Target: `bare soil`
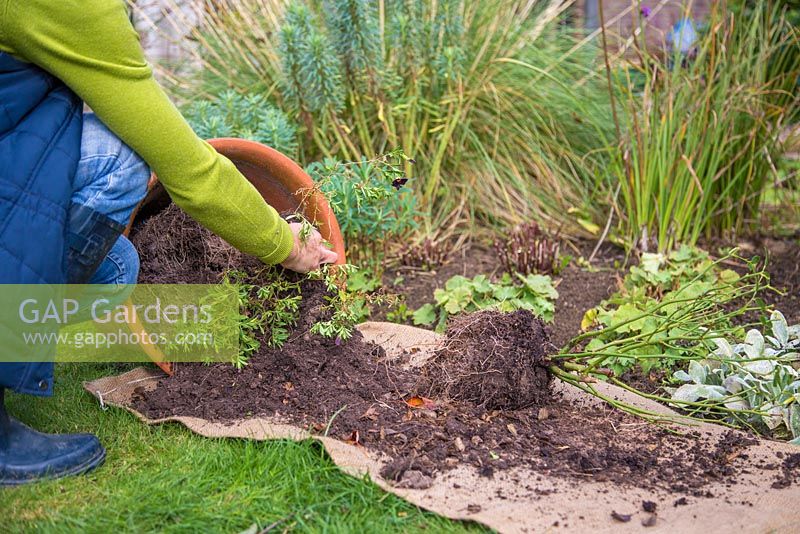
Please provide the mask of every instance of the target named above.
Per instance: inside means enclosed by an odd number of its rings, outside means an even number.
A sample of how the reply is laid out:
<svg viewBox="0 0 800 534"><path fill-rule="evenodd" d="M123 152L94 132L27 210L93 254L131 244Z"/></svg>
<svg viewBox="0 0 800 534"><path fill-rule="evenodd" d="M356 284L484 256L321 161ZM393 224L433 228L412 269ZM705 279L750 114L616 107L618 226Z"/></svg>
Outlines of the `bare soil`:
<svg viewBox="0 0 800 534"><path fill-rule="evenodd" d="M180 415L194 416L216 421L232 421L252 416L271 417L383 453L391 458L382 475L406 487L428 487L436 474L463 464L474 466L483 476L492 477L495 471L517 466L575 480L597 480L697 496L709 496L703 486L714 480L734 484L737 472L747 465L747 448L754 442L739 432L729 432L714 445L703 444L695 434L679 437L609 407L577 406L552 395L547 356L553 349L546 328L528 312L485 312L451 322L446 342L426 368L409 371L387 358L382 348L366 342L358 333L342 344L309 334L310 325L327 314L324 307L325 289L318 283L302 282L301 319L282 349L270 349L264 342L241 370L225 364L176 364L174 377L162 379L155 390L138 392L135 408L153 418ZM263 272L257 261L236 252L173 208L141 223L132 238L141 253L143 282L214 282L231 266L249 272L256 283ZM782 469L780 484L794 483L792 469ZM582 274L575 288L598 286ZM575 296L577 310L579 289L562 293ZM598 299L606 289L593 293Z"/></svg>

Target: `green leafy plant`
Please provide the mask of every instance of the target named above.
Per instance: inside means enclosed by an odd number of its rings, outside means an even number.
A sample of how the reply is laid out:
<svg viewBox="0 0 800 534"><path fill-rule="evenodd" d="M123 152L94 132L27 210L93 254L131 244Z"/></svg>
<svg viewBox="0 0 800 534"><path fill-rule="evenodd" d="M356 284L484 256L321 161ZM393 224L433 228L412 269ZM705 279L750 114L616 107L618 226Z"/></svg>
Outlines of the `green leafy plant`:
<svg viewBox="0 0 800 534"><path fill-rule="evenodd" d="M275 268L265 267L265 272L273 273L268 285L257 285L251 282L251 276L244 272L236 270L230 270L224 273L222 283L236 286L241 313L239 319L239 356L233 363L238 367L245 365L250 355L260 347L260 341L256 338L257 334L267 334L266 342L269 347L281 347L288 338L290 329L297 324L300 303L302 299L300 291L300 282L291 282L278 274Z"/></svg>
<svg viewBox="0 0 800 534"><path fill-rule="evenodd" d="M267 145L292 158L296 158L298 150L297 133L296 128L285 114L267 101L263 95L255 94L241 95L232 90L225 90L213 100L195 100L183 110L185 116L197 134L204 139L224 137L236 137L253 140Z"/></svg>
<svg viewBox="0 0 800 534"><path fill-rule="evenodd" d="M445 287L437 289L434 293L435 303L425 304L413 313L414 325L435 325L438 331L444 330L448 316L463 313L467 313L489 308L494 308L505 312L517 310L529 310L546 321L552 321L554 312L554 302L559 296L548 276L532 274L512 276L506 273L498 282L492 282L486 275L479 275L471 279L459 275L451 278L445 283Z"/></svg>
<svg viewBox="0 0 800 534"><path fill-rule="evenodd" d="M669 254L643 253L639 265L630 268L619 291L600 305L586 312L581 325L584 330L599 329L599 334L592 337L583 350L602 353L613 348L614 356L603 357L604 365L620 376L637 364L645 373L655 368L669 368L682 359L701 355L712 343L711 338L699 343L690 342L701 324L677 320L687 300L714 297L702 319L702 328L720 331L736 331L724 306L740 295L738 284L740 276L730 269L723 269L702 250L685 246ZM687 334L686 340L681 340L682 332Z"/></svg>
<svg viewBox="0 0 800 534"><path fill-rule="evenodd" d="M750 329L741 343L731 344L726 338L713 338L717 348L701 360L690 360L687 371L679 370L673 374L674 380L685 383L672 391L671 400L695 403L690 409L691 413L724 420L730 423L747 426L775 438L789 439L800 446L800 353L800 325L788 326L785 317L777 310L770 315L772 335L764 337L758 329Z"/></svg>
<svg viewBox="0 0 800 534"><path fill-rule="evenodd" d="M413 311L409 309L407 304L404 302L399 302L393 309L387 312L386 317L387 321L396 323L405 324L413 318Z"/></svg>
<svg viewBox="0 0 800 534"><path fill-rule="evenodd" d="M719 280L698 294L691 280L665 295L661 300L653 300L641 313L622 318L607 326L585 332L575 337L556 354L549 357L554 363L550 368L551 373L560 379L627 412L650 421L680 421L686 418L699 419L692 411L699 403L672 399L654 392L642 391L622 380L614 370L607 367L617 358L634 359L638 363L648 360L664 360L664 355L647 349L655 342L661 347L685 350L683 354L670 355L670 359L676 359L686 363L705 358L715 347L715 339L736 336L743 330L739 327L726 325L738 322L747 314L764 311L764 306L759 297L762 291L769 290L768 276L756 258L746 263L734 250L711 263L706 270L697 274L694 279L701 281L708 271L722 270L723 263L735 260L744 264L747 268L736 281ZM609 382L640 396L666 404L678 405L688 413L677 417L670 417L620 401L592 385L598 379ZM662 313L665 308L672 308L666 320L658 320L652 329L616 334L630 325L643 322ZM613 336L617 337L590 351L586 345L596 338L607 339ZM692 347L702 347L703 350L690 351Z"/></svg>
<svg viewBox="0 0 800 534"><path fill-rule="evenodd" d="M363 286L359 288L350 287L347 280L359 271L352 265L337 266L325 265L320 269L309 274L310 278L324 281L328 294L325 298L327 303L325 308L330 314L330 318L325 320L316 322L311 328L311 332L323 337L336 339L337 343L350 339L355 325L361 322L369 316L371 307L375 305L392 304L396 298L391 295L365 292L371 286Z"/></svg>
<svg viewBox="0 0 800 534"><path fill-rule="evenodd" d="M251 355L260 348L262 338L270 348L281 348L288 340L292 329L297 326L302 298L302 277L294 281L290 280L275 267L265 267L259 272L252 275L238 270L230 270L223 274L222 285L235 287L238 298L240 313L235 332L220 332L220 335L231 335L238 336L240 350L233 364L238 367L245 365ZM375 292L376 287L368 276L364 276L354 265L327 265L308 274L308 279L323 281L327 292L321 318L310 327L311 333L341 343L351 338L354 327L368 316L373 305L395 304L395 296Z"/></svg>
<svg viewBox="0 0 800 534"><path fill-rule="evenodd" d="M308 165L307 172L311 175L320 191L326 196L340 224L343 236L347 244L348 255L352 261L370 267L374 272L379 272L385 255L390 244L403 238L417 228L418 211L416 198L407 184L402 167L409 159L401 150L396 150L370 160L365 159L352 163L343 163L330 158Z"/></svg>

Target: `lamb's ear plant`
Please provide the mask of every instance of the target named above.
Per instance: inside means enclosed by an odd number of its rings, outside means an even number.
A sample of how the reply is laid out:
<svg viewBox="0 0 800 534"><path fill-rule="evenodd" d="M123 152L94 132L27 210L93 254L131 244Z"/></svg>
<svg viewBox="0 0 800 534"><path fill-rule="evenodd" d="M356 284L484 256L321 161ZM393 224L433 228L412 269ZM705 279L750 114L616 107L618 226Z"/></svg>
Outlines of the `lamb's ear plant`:
<svg viewBox="0 0 800 534"><path fill-rule="evenodd" d="M789 326L781 312L775 311L770 315L771 335L764 336L758 329L750 329L742 342L732 343L724 337L714 338L716 348L701 360L690 360L687 370L678 370L672 375L675 381L683 384L671 390L671 400L696 403L687 413L749 427L761 433L777 439L789 439L800 446L800 347L800 325Z"/></svg>

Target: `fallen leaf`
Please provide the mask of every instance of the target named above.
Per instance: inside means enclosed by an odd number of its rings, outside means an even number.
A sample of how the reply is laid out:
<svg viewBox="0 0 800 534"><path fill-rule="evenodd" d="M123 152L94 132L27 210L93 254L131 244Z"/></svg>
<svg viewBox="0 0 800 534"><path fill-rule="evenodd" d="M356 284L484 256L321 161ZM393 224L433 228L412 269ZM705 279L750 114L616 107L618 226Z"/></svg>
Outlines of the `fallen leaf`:
<svg viewBox="0 0 800 534"><path fill-rule="evenodd" d="M509 423L508 425L507 423L507 428L512 435L517 436L518 434L517 430L514 424L513 423Z"/></svg>
<svg viewBox="0 0 800 534"><path fill-rule="evenodd" d="M359 446L363 446L363 445L360 440L360 434L358 430L354 430L351 434L349 438L345 440L345 442L354 445Z"/></svg>
<svg viewBox="0 0 800 534"><path fill-rule="evenodd" d="M291 391L294 390L294 386L293 386L292 382L287 382L283 384L283 388L287 391Z"/></svg>
<svg viewBox="0 0 800 534"><path fill-rule="evenodd" d="M370 406L360 417L360 419L368 419L373 420L373 421L377 419L377 410L374 406Z"/></svg>
<svg viewBox="0 0 800 534"><path fill-rule="evenodd" d="M631 520L632 514L621 514L615 511L612 511L611 516L614 520L621 522L628 522Z"/></svg>
<svg viewBox="0 0 800 534"><path fill-rule="evenodd" d="M466 448L466 447L461 438L462 437L456 437L454 441L455 448L460 452L463 452Z"/></svg>
<svg viewBox="0 0 800 534"><path fill-rule="evenodd" d="M427 410L436 410L438 406L437 402L431 399L425 397L417 396L413 396L405 401L408 406L415 409L419 408L423 408Z"/></svg>
<svg viewBox="0 0 800 534"><path fill-rule="evenodd" d="M543 407L538 410L537 417L538 420L544 420L549 418L550 417L550 413L548 409Z"/></svg>

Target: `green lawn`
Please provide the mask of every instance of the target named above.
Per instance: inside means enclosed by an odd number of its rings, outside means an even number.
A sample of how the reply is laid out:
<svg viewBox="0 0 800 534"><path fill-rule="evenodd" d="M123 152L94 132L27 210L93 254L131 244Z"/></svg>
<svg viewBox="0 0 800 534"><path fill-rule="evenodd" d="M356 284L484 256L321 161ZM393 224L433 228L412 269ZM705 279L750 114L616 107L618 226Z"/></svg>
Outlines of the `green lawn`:
<svg viewBox="0 0 800 534"><path fill-rule="evenodd" d="M7 393L9 412L38 429L51 432L87 431L97 433L109 452L105 464L91 474L12 489L0 489L0 529L11 532L32 530L98 532L141 531L199 531L240 532L256 524L259 530L281 521L276 530L347 532L417 531L454 532L479 529L474 525L450 521L425 512L385 492L367 480L358 480L342 474L315 442L261 442L227 439L208 439L194 435L179 425L146 426L124 411L112 408L105 410L81 387L81 382L123 371L120 365L63 364L56 369L56 396L44 399Z"/></svg>

